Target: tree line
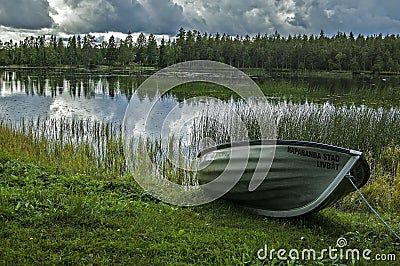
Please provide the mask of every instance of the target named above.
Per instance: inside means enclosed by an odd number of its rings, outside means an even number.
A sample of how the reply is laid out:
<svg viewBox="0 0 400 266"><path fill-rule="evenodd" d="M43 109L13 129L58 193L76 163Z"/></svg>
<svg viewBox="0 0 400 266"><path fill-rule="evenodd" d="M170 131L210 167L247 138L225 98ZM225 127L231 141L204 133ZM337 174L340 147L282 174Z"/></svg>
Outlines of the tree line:
<svg viewBox="0 0 400 266"><path fill-rule="evenodd" d="M135 41L129 32L125 39L117 41L112 35L108 41L97 43L94 36L89 34L73 36L66 40L52 36L48 40L44 36L28 37L18 42L10 41L0 42L0 65L55 66L67 65L78 66L108 65L113 66L126 66L131 65L150 66L162 68L179 62L199 59L220 61L239 68L264 68L268 70L305 70L309 71L324 70L346 70L353 71L400 72L400 35L361 35L355 36L352 32L348 34L340 32L330 37L326 36L322 30L319 35L289 35L285 37L276 32L272 34L249 36L232 36L225 34L210 34L181 28L175 38L163 39L158 43L154 34L147 35L141 33Z"/></svg>

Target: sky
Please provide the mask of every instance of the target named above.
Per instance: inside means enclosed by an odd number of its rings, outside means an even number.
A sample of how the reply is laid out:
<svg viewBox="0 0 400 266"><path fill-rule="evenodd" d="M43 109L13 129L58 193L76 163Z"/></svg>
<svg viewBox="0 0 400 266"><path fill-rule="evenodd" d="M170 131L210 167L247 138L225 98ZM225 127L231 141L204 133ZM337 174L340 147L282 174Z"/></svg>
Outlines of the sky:
<svg viewBox="0 0 400 266"><path fill-rule="evenodd" d="M101 38L108 38L111 34L122 37L128 32L136 33L143 32L147 34L151 33L162 36L175 36L181 26L186 29L193 29L214 34L218 32L233 35L240 35L271 34L277 31L284 36L298 34L319 34L322 28L328 36L340 32L351 32L358 34L371 35L381 33L385 35L400 33L400 1L396 0L250 0L101 0L0 0L0 40L19 40L31 35L48 34L54 34L60 37L67 37L73 34L82 34L91 33Z"/></svg>

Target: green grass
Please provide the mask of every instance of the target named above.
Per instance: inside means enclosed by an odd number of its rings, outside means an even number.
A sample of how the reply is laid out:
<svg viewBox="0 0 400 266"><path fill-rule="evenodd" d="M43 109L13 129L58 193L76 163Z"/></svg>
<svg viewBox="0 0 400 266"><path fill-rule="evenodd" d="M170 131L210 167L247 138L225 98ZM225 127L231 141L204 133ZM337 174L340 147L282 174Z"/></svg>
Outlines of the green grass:
<svg viewBox="0 0 400 266"><path fill-rule="evenodd" d="M51 265L60 264L87 265L119 264L134 265L258 265L275 263L281 265L276 257L274 261L266 260L262 261L257 258L257 251L267 245L269 249L299 249L312 248L318 251L335 245L338 237L345 237L349 244L349 248L370 249L375 253L395 254L399 259L400 253L399 244L371 214L357 211L347 212L330 209L306 217L295 219L270 219L248 213L229 203L221 200L203 206L186 208L167 205L148 196L137 186L129 174L114 180L101 180L85 174L65 174L50 168L16 159L3 152L0 156L0 264L9 265L29 265L36 264ZM336 265L351 263L351 261L324 259L318 265ZM400 217L387 212L384 216L399 230L399 225L395 223ZM314 261L293 261L284 265L317 265ZM368 265L367 261L361 261L355 265Z"/></svg>

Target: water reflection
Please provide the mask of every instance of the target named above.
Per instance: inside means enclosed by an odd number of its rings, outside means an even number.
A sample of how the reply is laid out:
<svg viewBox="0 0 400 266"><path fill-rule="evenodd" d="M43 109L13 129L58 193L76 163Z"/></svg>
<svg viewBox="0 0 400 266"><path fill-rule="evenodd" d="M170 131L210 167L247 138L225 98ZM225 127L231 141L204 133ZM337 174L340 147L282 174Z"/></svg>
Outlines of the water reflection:
<svg viewBox="0 0 400 266"><path fill-rule="evenodd" d="M77 97L84 97L89 98L94 97L96 93L106 94L112 97L119 94L124 94L129 98L132 93L143 81L146 77L140 77L127 75L100 73L91 71L83 70L53 69L31 69L8 69L0 70L0 96L4 96L5 94L24 93L28 95L50 96L55 97L60 94L67 92L72 96Z"/></svg>
<svg viewBox="0 0 400 266"><path fill-rule="evenodd" d="M311 73L310 74L302 73L297 75L288 73L276 73L271 75L271 79L282 82L289 82L293 87L301 86L307 88L311 91L323 91L332 94L345 94L350 92L351 90L358 91L374 89L378 89L383 91L394 88L398 88L400 85L400 76L387 77L367 75L363 73L358 75L352 75L348 73L336 73L331 74L327 73L323 74Z"/></svg>
<svg viewBox="0 0 400 266"><path fill-rule="evenodd" d="M124 113L130 97L135 88L139 85L140 80L136 79L128 78L124 76L109 76L70 72L64 70L52 71L25 69L9 70L0 71L0 117L12 120L20 120L22 117L27 118L48 117L53 118L71 118L88 119L108 121L122 121Z"/></svg>
<svg viewBox="0 0 400 266"><path fill-rule="evenodd" d="M147 77L133 75L128 72L105 72L83 69L68 69L59 68L55 69L33 68L0 69L0 118L18 120L22 117L29 118L43 117L60 118L78 118L100 120L104 121L121 122L123 118L125 109L135 91ZM380 104L387 102L387 99L391 99L390 103L396 106L399 102L398 95L399 77L383 78L372 78L366 75L354 76L318 76L292 75L282 73L273 75L267 79L258 79L259 84L275 82L282 82L287 83L294 87L302 86L310 91L319 91L318 102L323 103L327 101L338 103L348 102L346 95L355 91L354 95L360 95L360 103L364 103L363 97L369 96L367 104L373 105L374 101ZM149 95L137 94L137 101L145 103L152 100ZM178 94L170 99L181 101L189 96L182 90L183 95ZM190 95L198 93L191 88ZM225 97L219 91L219 97ZM374 92L382 91L382 95ZM168 105L167 100L164 104Z"/></svg>

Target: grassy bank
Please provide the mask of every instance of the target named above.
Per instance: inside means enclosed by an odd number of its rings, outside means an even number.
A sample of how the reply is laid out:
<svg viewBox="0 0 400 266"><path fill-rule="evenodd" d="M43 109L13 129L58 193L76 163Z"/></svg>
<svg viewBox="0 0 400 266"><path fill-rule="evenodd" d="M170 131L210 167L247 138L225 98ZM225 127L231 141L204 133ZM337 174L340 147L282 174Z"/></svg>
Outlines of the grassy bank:
<svg viewBox="0 0 400 266"><path fill-rule="evenodd" d="M232 204L221 200L203 206L186 208L168 205L149 196L136 184L132 175L125 172L121 140L116 133L118 129L108 124L79 121L53 121L52 127L45 127L41 122L20 124L12 129L4 123L0 124L0 264L43 264L47 265L62 264L194 265L311 265L375 265L365 260L330 259L326 253L321 260L278 260L277 249L296 250L314 249L318 258L323 249L334 248L338 238L343 237L347 240L349 249L371 249L370 257L380 254L393 254L400 260L400 244L367 209L356 194L352 194L333 207L309 216L295 219L270 219L246 212ZM379 158L375 156L370 157L373 174L372 181L362 190L396 231L400 231L398 205L399 192L392 187L399 187L398 157L400 153L397 145L387 146ZM266 245L269 251L276 249L271 259L259 260L256 253ZM391 260L378 265L394 265ZM52 137L45 138L45 132L50 133Z"/></svg>
<svg viewBox="0 0 400 266"><path fill-rule="evenodd" d="M259 260L256 253L267 245L269 251L281 249L291 250L315 249L318 258L324 248L335 247L338 237L346 238L349 248L363 250L369 248L375 254L394 254L399 260L400 254L399 244L372 215L366 212L336 210L331 208L310 216L296 219L271 219L251 214L221 200L204 206L186 208L167 205L148 196L138 187L129 175L113 180L100 180L89 175L64 173L54 168L45 167L23 161L3 152L0 156L0 221L1 227L0 262L5 265L25 265L40 264L44 265L67 264L81 265L87 264L168 265L268 265L272 264L279 265L280 261L275 251L272 259ZM352 260L338 259L331 260L327 256L320 260L287 260L280 264L289 265L332 265L353 264ZM399 230L397 222L400 217L392 213L384 213L384 217ZM367 260L354 261L355 265L370 265ZM392 261L379 265L394 265Z"/></svg>

